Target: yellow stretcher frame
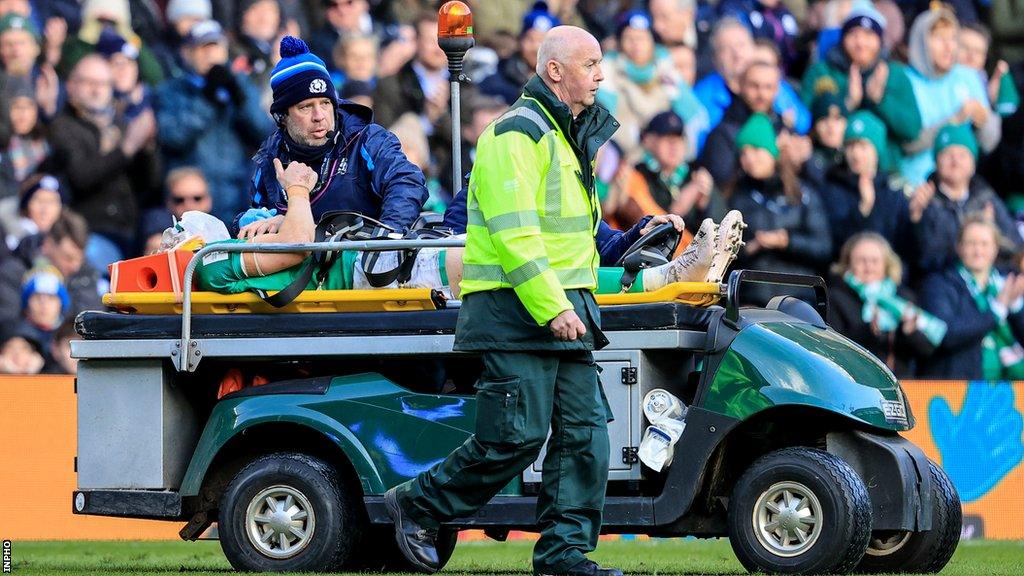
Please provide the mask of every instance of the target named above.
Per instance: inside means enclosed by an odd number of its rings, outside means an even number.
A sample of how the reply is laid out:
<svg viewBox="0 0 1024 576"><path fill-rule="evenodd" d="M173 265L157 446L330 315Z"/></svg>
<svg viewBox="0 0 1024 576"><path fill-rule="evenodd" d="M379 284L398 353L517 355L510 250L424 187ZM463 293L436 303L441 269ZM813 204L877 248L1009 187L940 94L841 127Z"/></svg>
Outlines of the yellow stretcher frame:
<svg viewBox="0 0 1024 576"><path fill-rule="evenodd" d="M225 294L205 291L192 292L192 314L328 313L351 312L395 312L433 310L442 307L437 291L424 288L412 289L342 290L307 290L298 295L294 301L281 308L272 307L254 293ZM640 293L598 294L596 298L599 305L621 305L666 302L676 302L698 306L707 306L717 303L721 296L721 285L707 282L683 282L670 284L656 291ZM172 292L119 292L105 294L102 301L105 305L123 312L150 315L182 314L182 300Z"/></svg>

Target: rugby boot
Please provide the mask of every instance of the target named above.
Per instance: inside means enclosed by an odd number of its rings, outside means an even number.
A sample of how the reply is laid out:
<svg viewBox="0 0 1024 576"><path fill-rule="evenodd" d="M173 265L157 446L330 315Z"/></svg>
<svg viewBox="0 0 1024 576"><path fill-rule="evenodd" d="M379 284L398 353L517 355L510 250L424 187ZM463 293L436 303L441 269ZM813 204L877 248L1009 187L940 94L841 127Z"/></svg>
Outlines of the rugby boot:
<svg viewBox="0 0 1024 576"><path fill-rule="evenodd" d="M716 283L721 283L729 266L736 258L739 251L745 244L742 240L744 229L748 227L743 221L742 214L737 210L731 210L723 218L719 224L714 241L713 252L711 263L704 281Z"/></svg>
<svg viewBox="0 0 1024 576"><path fill-rule="evenodd" d="M709 271L714 253L714 238L716 234L716 226L711 218L706 218L703 222L690 243L679 256L666 264L653 268L644 271L644 291L653 291L673 282L686 282L703 281Z"/></svg>
<svg viewBox="0 0 1024 576"><path fill-rule="evenodd" d="M384 500L388 514L394 523L396 540L400 550L407 560L421 571L430 574L437 572L439 568L439 559L435 545L437 530L423 527L413 520L403 511L398 503L396 489L391 487L384 495Z"/></svg>

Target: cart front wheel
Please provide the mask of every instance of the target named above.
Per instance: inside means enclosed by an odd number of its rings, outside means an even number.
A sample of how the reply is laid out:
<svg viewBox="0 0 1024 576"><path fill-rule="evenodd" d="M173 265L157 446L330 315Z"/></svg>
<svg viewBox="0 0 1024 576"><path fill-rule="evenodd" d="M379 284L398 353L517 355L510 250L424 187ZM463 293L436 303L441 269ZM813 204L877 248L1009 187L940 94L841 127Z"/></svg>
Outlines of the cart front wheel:
<svg viewBox="0 0 1024 576"><path fill-rule="evenodd" d="M233 479L222 497L218 522L219 538L225 555L235 569L246 571L320 571L339 564L352 555L362 530L353 497L335 469L318 458L299 453L277 453L258 458L243 468Z"/></svg>
<svg viewBox="0 0 1024 576"><path fill-rule="evenodd" d="M740 561L748 570L792 574L815 573L842 573L850 571L864 554L870 534L871 506L865 486L854 470L840 458L818 449L795 447L776 451L759 458L736 483L729 504L729 528L732 547Z"/></svg>

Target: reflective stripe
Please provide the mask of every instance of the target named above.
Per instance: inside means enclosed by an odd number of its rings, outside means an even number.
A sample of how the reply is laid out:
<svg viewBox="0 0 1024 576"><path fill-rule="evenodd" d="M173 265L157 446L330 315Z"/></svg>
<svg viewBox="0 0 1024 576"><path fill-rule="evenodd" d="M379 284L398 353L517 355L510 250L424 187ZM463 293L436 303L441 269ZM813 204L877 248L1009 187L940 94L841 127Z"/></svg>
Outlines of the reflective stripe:
<svg viewBox="0 0 1024 576"><path fill-rule="evenodd" d="M500 265L490 265L465 263L463 269L463 278L468 281L494 282L515 287L538 276L550 267L546 259L524 263L507 276ZM594 270L587 268L573 268L575 269L553 270L563 286L584 286L593 284L596 278Z"/></svg>
<svg viewBox="0 0 1024 576"><path fill-rule="evenodd" d="M518 286L540 275L545 271L550 269L550 265L547 258L541 258L541 259L529 261L514 269L507 273L507 277L510 284L514 286Z"/></svg>
<svg viewBox="0 0 1024 576"><path fill-rule="evenodd" d="M539 227L543 233L556 234L585 233L592 233L592 216L586 215L571 217L539 217L535 212L529 211L512 212L498 215L490 219L485 219L481 211L467 208L467 226L477 226L486 227L490 235L512 229L528 227Z"/></svg>
<svg viewBox="0 0 1024 576"><path fill-rule="evenodd" d="M547 139L550 152L549 168L545 177L545 203L544 210L546 215L550 217L557 217L561 215L562 205L562 190L561 165L557 151L558 139L555 132L551 132Z"/></svg>
<svg viewBox="0 0 1024 576"><path fill-rule="evenodd" d="M572 269L554 270L562 285L571 287L575 286L590 285L596 281L595 271L590 268L576 268Z"/></svg>
<svg viewBox="0 0 1024 576"><path fill-rule="evenodd" d="M463 267L463 279L470 281L480 281L509 284L503 270L500 265L475 264L464 262Z"/></svg>
<svg viewBox="0 0 1024 576"><path fill-rule="evenodd" d="M545 133L553 130L553 126L539 113L525 106L521 106L510 110L500 117L499 121L519 117L523 118L535 124L541 131Z"/></svg>

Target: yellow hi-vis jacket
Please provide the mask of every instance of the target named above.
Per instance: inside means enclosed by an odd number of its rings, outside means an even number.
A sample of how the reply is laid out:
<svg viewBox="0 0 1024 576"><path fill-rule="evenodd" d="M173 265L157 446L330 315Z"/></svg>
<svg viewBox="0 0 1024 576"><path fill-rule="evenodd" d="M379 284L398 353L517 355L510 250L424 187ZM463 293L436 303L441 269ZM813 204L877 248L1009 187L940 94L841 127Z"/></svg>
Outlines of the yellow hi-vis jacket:
<svg viewBox="0 0 1024 576"><path fill-rule="evenodd" d="M572 118L560 124L540 99L557 102L538 77L533 77L523 95L508 112L489 126L479 139L467 195L467 234L461 290L463 295L511 287L538 325L546 324L563 311L574 309L564 292L568 289L595 290L599 255L595 243L595 235L601 218L600 203L593 189L593 154L618 125L602 108L604 125L588 131L594 141L582 155L589 165L584 167L563 130ZM568 108L555 111L568 117Z"/></svg>

